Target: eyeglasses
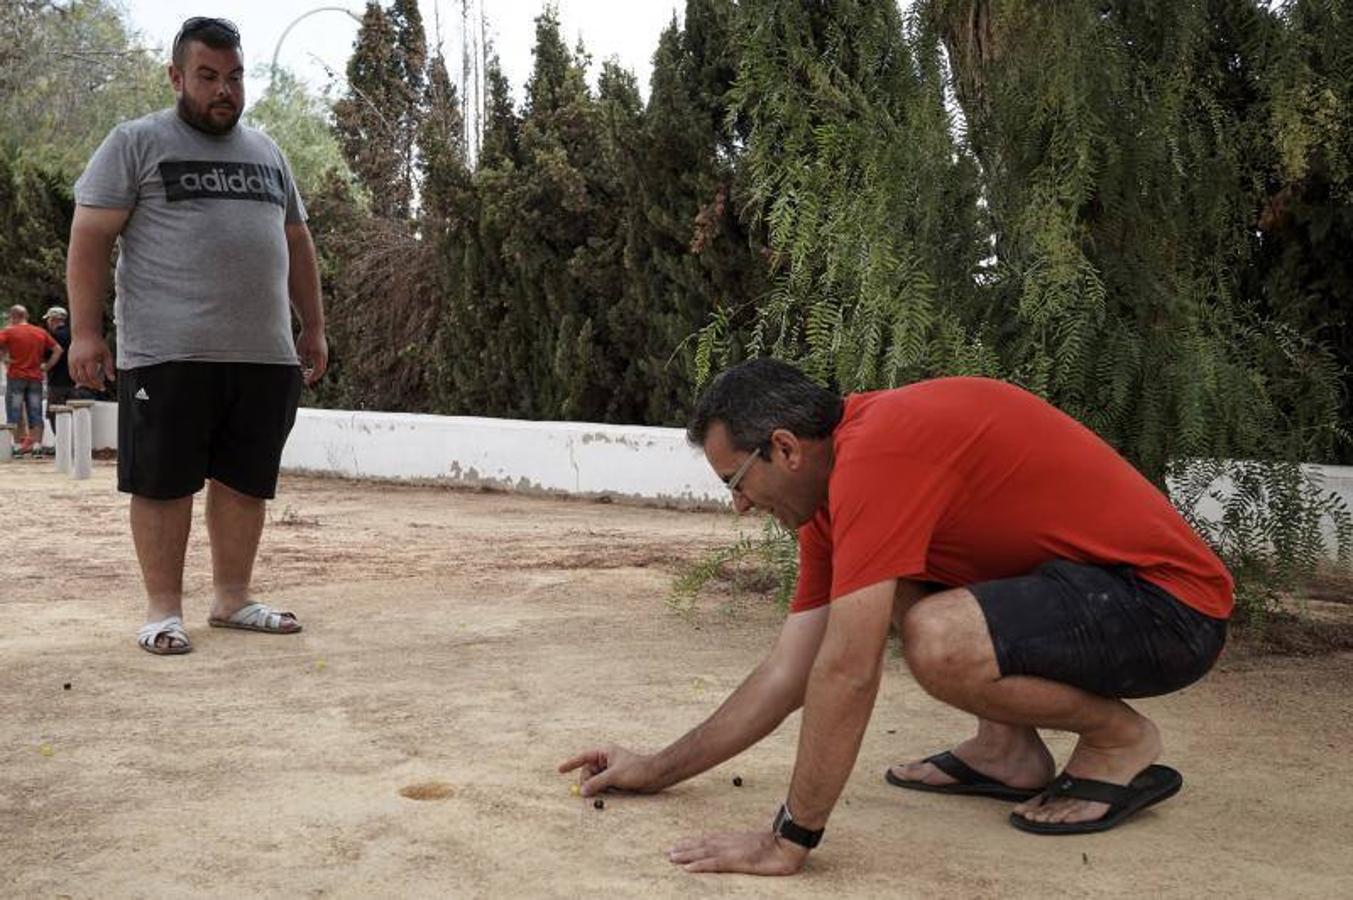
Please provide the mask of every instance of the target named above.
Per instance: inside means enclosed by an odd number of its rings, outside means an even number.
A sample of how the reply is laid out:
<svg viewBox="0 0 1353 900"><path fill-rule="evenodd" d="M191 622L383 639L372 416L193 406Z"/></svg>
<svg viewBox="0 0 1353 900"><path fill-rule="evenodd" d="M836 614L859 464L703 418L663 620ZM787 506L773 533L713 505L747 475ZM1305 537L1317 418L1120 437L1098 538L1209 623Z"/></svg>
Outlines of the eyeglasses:
<svg viewBox="0 0 1353 900"><path fill-rule="evenodd" d="M173 51L176 53L181 42L195 33L214 27L222 29L238 40L241 36L237 26L229 20L223 18L194 16L184 21L173 43Z"/></svg>
<svg viewBox="0 0 1353 900"><path fill-rule="evenodd" d="M762 448L757 448L746 457L734 474L725 481L726 485L731 492L738 493L740 483L755 460L761 456L763 451Z"/></svg>

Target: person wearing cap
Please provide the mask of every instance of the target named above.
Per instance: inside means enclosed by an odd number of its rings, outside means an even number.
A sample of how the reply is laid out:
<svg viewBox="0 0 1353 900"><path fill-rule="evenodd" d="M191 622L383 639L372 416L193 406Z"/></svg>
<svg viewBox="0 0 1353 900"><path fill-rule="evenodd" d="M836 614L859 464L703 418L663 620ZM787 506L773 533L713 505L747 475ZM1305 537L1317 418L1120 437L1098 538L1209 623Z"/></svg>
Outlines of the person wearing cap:
<svg viewBox="0 0 1353 900"><path fill-rule="evenodd" d="M21 305L14 305L8 311L9 326L0 330L0 349L8 353L9 363L7 370L6 401L7 422L13 426L19 425L22 418L26 415L28 429L17 446L19 452L26 453L41 444L43 433L42 398L44 375L53 364L61 361L64 350L50 334L28 322L28 311Z"/></svg>
<svg viewBox="0 0 1353 900"><path fill-rule="evenodd" d="M70 333L67 323L68 317L66 309L60 306L51 306L44 315L44 323L48 332L62 350L47 362L47 391L48 421L55 429L55 414L50 411L53 406L65 404L72 396L75 386L70 374L68 364L68 354L70 342Z"/></svg>
<svg viewBox="0 0 1353 900"><path fill-rule="evenodd" d="M245 105L244 65L238 28L224 18L194 17L185 21L174 40L168 75L177 99L175 106L119 125L107 136L76 183L67 275L72 318L71 373L76 383L100 391L116 370L119 410L118 489L130 495L131 530L147 597L147 617L136 638L141 648L156 655L188 653L193 647L183 623L183 573L195 494L207 486L205 515L212 559L213 598L207 624L272 634L294 634L302 630L297 618L254 597L250 586L268 499L274 497L283 447L294 421L302 387L323 375L328 357L316 254L294 177L283 153L264 132L238 123ZM101 334L110 256L115 244L119 247L116 275L117 360ZM293 339L293 309L301 327Z"/></svg>

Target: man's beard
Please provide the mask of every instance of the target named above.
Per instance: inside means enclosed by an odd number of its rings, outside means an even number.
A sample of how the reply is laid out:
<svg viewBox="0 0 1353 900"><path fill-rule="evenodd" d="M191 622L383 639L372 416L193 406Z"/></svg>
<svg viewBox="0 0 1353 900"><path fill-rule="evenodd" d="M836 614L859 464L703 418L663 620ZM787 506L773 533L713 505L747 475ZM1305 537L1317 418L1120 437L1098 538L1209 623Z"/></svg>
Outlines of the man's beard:
<svg viewBox="0 0 1353 900"><path fill-rule="evenodd" d="M222 122L211 117L211 105L204 107L196 105L185 95L178 97L177 110L180 117L188 124L196 129L212 135L223 135L229 133L236 125L242 114L242 110L236 107L232 116L228 121Z"/></svg>

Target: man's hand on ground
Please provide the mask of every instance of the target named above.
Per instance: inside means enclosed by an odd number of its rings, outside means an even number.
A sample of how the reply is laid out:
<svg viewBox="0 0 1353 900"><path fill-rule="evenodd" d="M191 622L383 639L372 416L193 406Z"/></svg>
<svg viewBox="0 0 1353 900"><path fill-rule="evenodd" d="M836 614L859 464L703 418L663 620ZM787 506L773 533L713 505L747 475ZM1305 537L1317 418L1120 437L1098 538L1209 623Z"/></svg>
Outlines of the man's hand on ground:
<svg viewBox="0 0 1353 900"><path fill-rule="evenodd" d="M322 330L318 331L303 328L297 337L296 345L307 387L314 384L322 377L327 368L329 351L326 338Z"/></svg>
<svg viewBox="0 0 1353 900"><path fill-rule="evenodd" d="M115 378L115 361L104 337L97 335L77 335L72 337L68 360L68 369L76 384L101 392L105 387L105 379L110 381Z"/></svg>
<svg viewBox="0 0 1353 900"><path fill-rule="evenodd" d="M713 833L682 839L667 854L673 864L682 866L686 871L695 873L720 872L762 875L793 875L801 870L809 853L808 849L782 839L768 829L760 831Z"/></svg>
<svg viewBox="0 0 1353 900"><path fill-rule="evenodd" d="M617 745L608 745L604 747L591 749L578 754L559 765L558 771L564 773L579 769L582 796L590 796L611 789L644 793L656 792L661 789L651 763L651 757L636 753Z"/></svg>

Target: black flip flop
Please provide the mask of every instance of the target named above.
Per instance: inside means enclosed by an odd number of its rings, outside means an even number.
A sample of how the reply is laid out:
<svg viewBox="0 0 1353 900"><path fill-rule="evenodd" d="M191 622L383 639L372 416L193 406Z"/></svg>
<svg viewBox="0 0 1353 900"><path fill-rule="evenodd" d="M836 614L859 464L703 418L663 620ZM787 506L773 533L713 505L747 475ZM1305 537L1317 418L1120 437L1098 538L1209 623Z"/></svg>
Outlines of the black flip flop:
<svg viewBox="0 0 1353 900"><path fill-rule="evenodd" d="M951 752L946 751L929 757L924 760L955 780L954 784L934 785L919 781L897 778L890 769L885 772L886 782L901 788L942 794L979 796L1015 802L1027 800L1039 794L1040 790L1013 787L981 773L969 766Z"/></svg>
<svg viewBox="0 0 1353 900"><path fill-rule="evenodd" d="M1052 835L1081 834L1105 831L1120 825L1137 812L1171 797L1181 789L1183 781L1182 776L1178 771L1164 765L1152 765L1141 771L1125 786L1062 774L1041 794L1044 800L1066 797L1110 804L1108 811L1099 819L1073 823L1047 823L1034 821L1012 812L1009 818L1014 827L1030 833Z"/></svg>

